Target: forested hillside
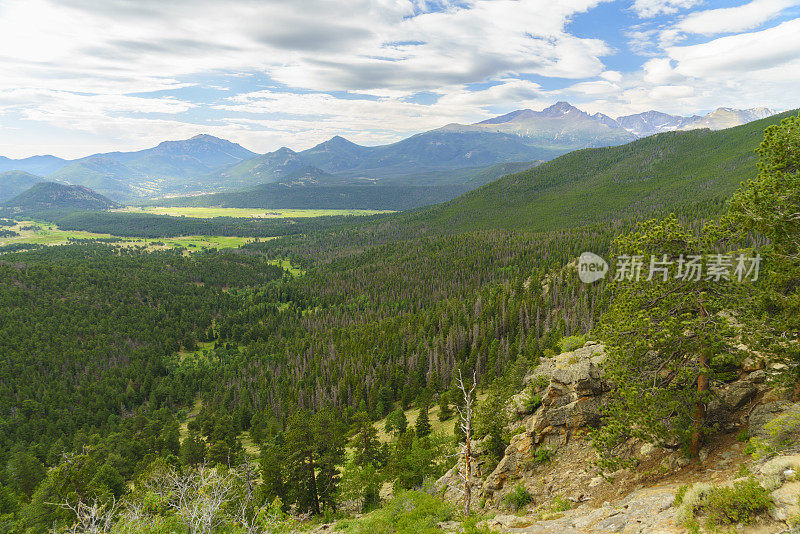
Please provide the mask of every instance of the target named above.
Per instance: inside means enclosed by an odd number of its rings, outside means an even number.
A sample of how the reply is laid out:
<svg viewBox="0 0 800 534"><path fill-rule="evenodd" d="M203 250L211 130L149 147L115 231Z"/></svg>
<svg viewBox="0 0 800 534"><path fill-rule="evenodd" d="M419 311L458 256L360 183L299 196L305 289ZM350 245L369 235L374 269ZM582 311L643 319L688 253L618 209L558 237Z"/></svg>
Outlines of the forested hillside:
<svg viewBox="0 0 800 534"><path fill-rule="evenodd" d="M611 221L621 217L644 217L667 214L671 211L683 209L695 214L714 215L739 185L757 172L755 149L761 144L764 128L796 114L796 110L721 131L700 130L662 133L616 147L579 150L521 173L506 176L449 202L408 216L408 224L449 231L467 231L473 229L497 229L544 231L595 222Z"/></svg>

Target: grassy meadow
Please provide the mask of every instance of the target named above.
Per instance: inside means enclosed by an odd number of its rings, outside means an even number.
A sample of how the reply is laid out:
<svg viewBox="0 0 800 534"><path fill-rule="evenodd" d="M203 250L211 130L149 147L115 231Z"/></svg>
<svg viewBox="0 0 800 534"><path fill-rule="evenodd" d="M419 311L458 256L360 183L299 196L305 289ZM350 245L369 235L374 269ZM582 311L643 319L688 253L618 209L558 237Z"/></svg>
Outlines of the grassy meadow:
<svg viewBox="0 0 800 534"><path fill-rule="evenodd" d="M377 210L335 209L263 209L204 207L148 207L125 207L115 211L142 213L199 218L230 217L239 218L305 218L327 216L360 216L387 213L389 211Z"/></svg>
<svg viewBox="0 0 800 534"><path fill-rule="evenodd" d="M2 228L16 232L20 236L10 237L0 237L0 246L18 243L48 245L62 245L68 243L70 239L105 240L116 238L112 234L95 233L83 231L68 231L59 229L57 225L51 223L38 221L17 221L18 225ZM226 236L181 236L166 238L124 238L120 241L115 240L114 244L125 246L144 246L151 250L174 248L184 248L190 251L199 251L205 248L237 248L255 239L242 237Z"/></svg>

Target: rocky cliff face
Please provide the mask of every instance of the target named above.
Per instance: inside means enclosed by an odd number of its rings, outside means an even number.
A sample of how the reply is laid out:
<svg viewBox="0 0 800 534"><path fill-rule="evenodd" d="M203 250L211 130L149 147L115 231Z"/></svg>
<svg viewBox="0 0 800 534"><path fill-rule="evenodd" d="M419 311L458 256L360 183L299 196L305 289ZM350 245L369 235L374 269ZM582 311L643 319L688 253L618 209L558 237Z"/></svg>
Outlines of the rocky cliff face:
<svg viewBox="0 0 800 534"><path fill-rule="evenodd" d="M795 418L800 429L800 405L791 404L768 384L769 366L755 356L745 360L730 383L716 385L708 408L709 416L720 432L695 461L690 461L677 450L665 450L632 439L619 453L633 461L637 467L603 474L596 465L597 456L585 435L601 423L601 410L611 390L603 377L604 347L590 341L583 348L546 359L525 379L526 389L510 399L507 410L517 420L510 426L525 429L512 437L503 457L492 472L486 472L480 441L474 443L474 464L478 465L472 505L504 511L509 509L509 495L523 491L530 497L530 503L514 515L502 513L486 523L489 528L505 532L686 532L676 517L674 495L680 485L701 482L728 485L742 476L743 464L768 485L775 503L770 515L761 519L759 532L787 532L787 522L800 513L797 509L800 486L794 481L794 457L779 457L774 460L785 468L780 472L749 456L751 450L741 438L746 433L767 443L771 440L786 440L785 430ZM437 489L449 500L462 501L457 466L439 480Z"/></svg>

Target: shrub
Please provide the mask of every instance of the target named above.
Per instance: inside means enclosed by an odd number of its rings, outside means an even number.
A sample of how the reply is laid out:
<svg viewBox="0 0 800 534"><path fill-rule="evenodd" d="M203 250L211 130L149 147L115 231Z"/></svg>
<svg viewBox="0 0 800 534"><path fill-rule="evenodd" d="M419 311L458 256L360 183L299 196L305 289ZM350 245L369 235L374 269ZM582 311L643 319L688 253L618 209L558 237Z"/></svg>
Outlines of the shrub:
<svg viewBox="0 0 800 534"><path fill-rule="evenodd" d="M584 335L576 335L563 338L559 341L559 347L562 352L570 352L582 347L583 347L587 340L587 337Z"/></svg>
<svg viewBox="0 0 800 534"><path fill-rule="evenodd" d="M336 525L336 530L349 534L369 534L377 532L391 532L399 534L430 534L442 532L436 525L440 522L452 520L455 515L453 507L445 501L436 497L421 492L409 491L400 491L380 508L369 513L357 519L339 520Z"/></svg>
<svg viewBox="0 0 800 534"><path fill-rule="evenodd" d="M536 411L542 403L542 396L531 389L528 397L525 402L525 408L528 413L532 413Z"/></svg>
<svg viewBox="0 0 800 534"><path fill-rule="evenodd" d="M744 481L735 482L733 487L715 487L708 494L704 508L711 523L716 524L751 523L757 515L768 510L772 504L770 494L755 479L751 478Z"/></svg>
<svg viewBox="0 0 800 534"><path fill-rule="evenodd" d="M747 524L753 522L759 514L768 510L772 503L768 490L763 487L752 477L746 480L735 482L733 486L716 486L708 484L695 484L683 492L679 510L678 517L689 530L697 531L698 516L706 515L708 525L719 525L739 523ZM676 495L676 505L678 500L678 495Z"/></svg>
<svg viewBox="0 0 800 534"><path fill-rule="evenodd" d="M800 405L794 405L785 412L774 419L764 426L768 436L767 440L769 445L777 452L791 448L800 441Z"/></svg>
<svg viewBox="0 0 800 534"><path fill-rule="evenodd" d="M533 452L531 461L534 466L538 466L547 462L552 458L553 452L549 449L543 447L537 449Z"/></svg>
<svg viewBox="0 0 800 534"><path fill-rule="evenodd" d="M674 506L680 506L682 503L686 494L690 487L689 485L681 485L678 489L675 496L674 501Z"/></svg>
<svg viewBox="0 0 800 534"><path fill-rule="evenodd" d="M552 512L561 512L566 511L572 509L573 505L572 501L568 499L561 496L555 496L553 499L550 507Z"/></svg>
<svg viewBox="0 0 800 534"><path fill-rule="evenodd" d="M677 515L679 521L691 529L690 524L696 522L695 515L702 507L704 501L708 493L713 486L705 483L699 483L688 486L682 495L681 503L676 503L679 507Z"/></svg>
<svg viewBox="0 0 800 534"><path fill-rule="evenodd" d="M784 472L790 469L797 472L800 468L790 456L785 458L776 458L764 464L760 469L762 475L761 480L765 488L771 491L780 487L784 481Z"/></svg>
<svg viewBox="0 0 800 534"><path fill-rule="evenodd" d="M507 507L516 511L526 506L531 503L533 499L532 496L522 484L517 484L510 493L505 496L504 501Z"/></svg>
<svg viewBox="0 0 800 534"><path fill-rule="evenodd" d="M739 351L731 353L725 353L719 354L713 357L711 363L711 367L715 374L715 378L724 382L730 382L737 379L740 367L744 357L744 353Z"/></svg>

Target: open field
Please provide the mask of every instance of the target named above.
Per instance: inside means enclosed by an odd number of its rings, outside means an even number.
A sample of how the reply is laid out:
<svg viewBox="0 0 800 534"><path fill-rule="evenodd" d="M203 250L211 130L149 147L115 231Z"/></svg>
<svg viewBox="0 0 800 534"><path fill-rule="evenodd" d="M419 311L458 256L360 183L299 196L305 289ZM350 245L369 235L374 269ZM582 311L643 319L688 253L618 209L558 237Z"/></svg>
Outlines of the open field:
<svg viewBox="0 0 800 534"><path fill-rule="evenodd" d="M227 217L244 218L302 218L326 216L357 216L372 215L382 213L389 213L389 211L374 210L324 209L274 209L270 210L260 209L231 208L195 207L125 207L115 211L156 214L200 218Z"/></svg>
<svg viewBox="0 0 800 534"><path fill-rule="evenodd" d="M87 232L83 231L66 231L59 229L55 224L36 221L21 221L15 226L2 228L14 231L21 235L14 237L0 238L0 246L16 243L51 245L58 245L65 244L71 239L98 239L102 240L115 239L114 235ZM249 238L222 236L182 236L167 238L125 238L119 242L115 240L114 244L122 246L145 246L151 250L171 248L185 248L190 251L198 251L204 248L236 248L254 240Z"/></svg>

